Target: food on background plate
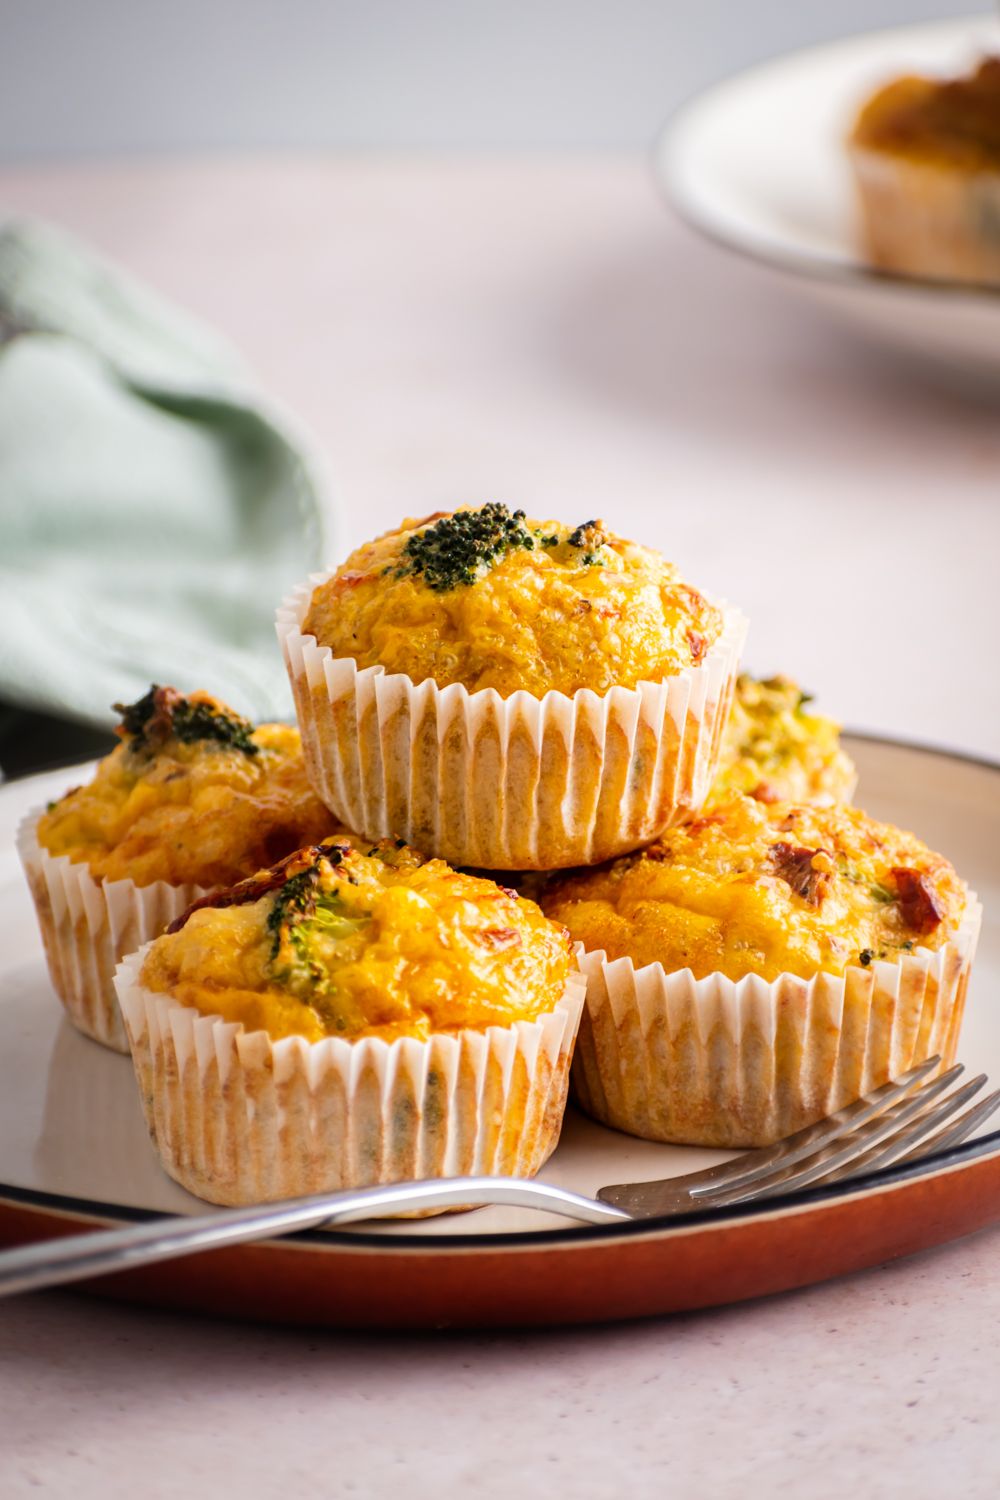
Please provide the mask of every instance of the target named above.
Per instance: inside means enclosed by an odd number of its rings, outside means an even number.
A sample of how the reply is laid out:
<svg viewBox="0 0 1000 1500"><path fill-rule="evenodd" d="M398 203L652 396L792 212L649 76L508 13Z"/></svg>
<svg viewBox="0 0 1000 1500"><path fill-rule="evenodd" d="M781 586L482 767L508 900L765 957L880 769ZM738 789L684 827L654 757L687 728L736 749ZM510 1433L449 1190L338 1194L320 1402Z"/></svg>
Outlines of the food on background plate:
<svg viewBox="0 0 1000 1500"><path fill-rule="evenodd" d="M738 677L730 716L724 731L719 770L708 800L725 800L737 792L765 801L791 801L828 805L850 802L857 782L855 766L839 744L839 725L833 720L806 707L811 700L790 678L780 675L758 680L743 672Z"/></svg>
<svg viewBox="0 0 1000 1500"><path fill-rule="evenodd" d="M534 905L491 881L460 873L393 840L359 848L336 838L299 851L266 872L196 903L167 933L120 965L116 981L149 1127L168 1173L193 1192L214 1202L237 1204L420 1177L469 1174L534 1175L556 1145L565 1105L570 1057L585 991L565 932Z"/></svg>
<svg viewBox="0 0 1000 1500"><path fill-rule="evenodd" d="M544 896L544 909L582 944L589 991L574 1067L575 1090L586 1112L613 1126L654 1139L722 1146L766 1145L838 1108L932 1054L953 1060L981 911L949 863L912 836L851 808L771 804L739 796L668 832L648 849L556 881Z"/></svg>
<svg viewBox="0 0 1000 1500"><path fill-rule="evenodd" d="M171 687L155 687L134 705L121 705L120 744L99 763L92 779L25 820L18 841L42 931L52 982L74 1024L89 1036L120 1051L128 1051L113 986L114 967L123 956L160 932L199 895L247 876L304 844L337 832L341 826L312 792L306 775L298 730L283 724L252 725L207 693L181 694Z"/></svg>
<svg viewBox="0 0 1000 1500"><path fill-rule="evenodd" d="M967 75L950 79L902 76L880 88L861 108L847 146L861 203L865 249L874 265L907 275L986 284L1000 284L1000 58L988 57Z"/></svg>
<svg viewBox="0 0 1000 1500"><path fill-rule="evenodd" d="M279 626L313 785L338 816L372 836L398 835L457 864L493 869L542 869L594 862L646 842L704 799L715 771L745 627L741 615L708 602L661 554L616 536L603 522L538 522L498 504L413 521L359 548L332 575L299 589L279 612Z"/></svg>

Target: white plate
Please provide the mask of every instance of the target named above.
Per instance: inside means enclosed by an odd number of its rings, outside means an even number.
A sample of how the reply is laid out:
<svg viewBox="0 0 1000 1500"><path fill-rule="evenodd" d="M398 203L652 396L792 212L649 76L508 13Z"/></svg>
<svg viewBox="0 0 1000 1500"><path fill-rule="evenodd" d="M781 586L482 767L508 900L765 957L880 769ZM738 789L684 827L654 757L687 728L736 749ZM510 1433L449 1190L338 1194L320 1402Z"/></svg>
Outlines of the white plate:
<svg viewBox="0 0 1000 1500"><path fill-rule="evenodd" d="M130 1061L82 1037L69 1025L50 986L31 902L13 846L15 827L25 812L87 777L87 766L12 783L0 790L0 1184L137 1209L183 1212L199 1211L201 1204L164 1174L145 1130ZM950 857L984 902L986 918L960 1056L1000 1081L1000 1008L975 1001L1000 992L1000 945L995 916L999 911L1000 802L997 771L953 757L874 741L850 740L850 748L860 767L862 803L874 814L919 831L929 843ZM607 1129L571 1112L560 1146L543 1173L547 1179L589 1194L607 1182L667 1176L725 1159L727 1154L644 1142ZM564 1220L522 1209L481 1209L475 1215L378 1226L377 1233L436 1235L536 1231L566 1226Z"/></svg>
<svg viewBox="0 0 1000 1500"><path fill-rule="evenodd" d="M682 109L667 126L655 153L658 176L682 217L710 237L783 273L788 282L871 335L959 371L1000 380L1000 293L886 274L867 266L859 247L857 209L843 143L858 108L880 83L906 71L944 75L965 71L985 52L1000 51L1000 23L990 16L969 18L873 33L776 59L710 89Z"/></svg>
<svg viewBox="0 0 1000 1500"><path fill-rule="evenodd" d="M436 1219L318 1232L174 1261L104 1280L107 1294L237 1316L363 1327L415 1328L514 1326L611 1319L701 1307L767 1294L855 1270L971 1232L1000 1218L1000 1131L929 1162L891 1167L859 1183L832 1184L773 1203L707 1211L684 1218L590 1227L511 1209L489 1209ZM23 813L86 774L81 767L0 787L0 1246L165 1211L195 1212L203 1206L165 1176L145 1132L130 1061L86 1040L69 1027L48 981L33 911L13 845L15 828ZM933 751L852 738L847 742L860 767L862 804L875 814L919 831L929 843L947 853L983 900L986 917L959 1051L966 1065L1000 1080L1000 859L1000 768ZM546 1179L590 1194L606 1183L668 1176L722 1158L722 1154L640 1141L589 1122L570 1110L558 1150L543 1171Z"/></svg>

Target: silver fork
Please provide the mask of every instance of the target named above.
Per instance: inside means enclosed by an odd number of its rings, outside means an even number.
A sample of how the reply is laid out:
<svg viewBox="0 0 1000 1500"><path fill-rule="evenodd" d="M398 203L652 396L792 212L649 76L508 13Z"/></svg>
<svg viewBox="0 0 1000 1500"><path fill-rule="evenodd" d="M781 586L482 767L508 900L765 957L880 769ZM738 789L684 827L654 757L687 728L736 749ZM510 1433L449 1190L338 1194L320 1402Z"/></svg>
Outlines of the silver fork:
<svg viewBox="0 0 1000 1500"><path fill-rule="evenodd" d="M984 1074L947 1094L963 1070L960 1064L929 1081L941 1058L933 1057L854 1103L770 1147L746 1153L720 1166L660 1181L605 1186L595 1200L535 1179L472 1177L418 1181L308 1197L261 1206L163 1218L122 1229L91 1232L0 1253L0 1296L42 1289L210 1249L305 1230L430 1209L506 1205L546 1210L583 1223L602 1224L673 1216L776 1197L804 1188L950 1149L983 1123L1000 1104L1000 1090L965 1108L987 1080Z"/></svg>

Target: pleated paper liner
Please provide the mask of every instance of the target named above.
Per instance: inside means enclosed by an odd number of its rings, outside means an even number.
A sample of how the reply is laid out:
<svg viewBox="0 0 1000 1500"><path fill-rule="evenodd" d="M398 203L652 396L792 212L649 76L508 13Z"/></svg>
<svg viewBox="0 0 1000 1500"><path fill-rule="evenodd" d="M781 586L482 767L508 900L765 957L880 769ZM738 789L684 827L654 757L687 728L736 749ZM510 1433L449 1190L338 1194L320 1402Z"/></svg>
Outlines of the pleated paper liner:
<svg viewBox="0 0 1000 1500"><path fill-rule="evenodd" d="M96 880L85 863L71 861L68 856L52 856L38 844L37 827L44 809L36 809L21 822L16 840L38 916L51 981L74 1027L101 1044L127 1055L129 1047L114 987L114 972L121 959L155 937L206 891L198 886L158 882L140 887L130 880Z"/></svg>
<svg viewBox="0 0 1000 1500"><path fill-rule="evenodd" d="M983 908L972 895L956 935L939 950L919 948L894 963L877 960L867 968L851 967L840 977L821 972L808 981L786 973L770 983L755 975L733 982L718 972L697 981L689 970L667 973L659 963L636 969L628 957L609 961L602 951L576 952L587 981L587 998L573 1065L573 1093L585 1112L607 1125L650 1140L723 1147L752 1147L770 1144L838 1109L932 1055L940 1054L946 1067L954 1060Z"/></svg>
<svg viewBox="0 0 1000 1500"><path fill-rule="evenodd" d="M1000 283L1000 243L990 226L1000 222L1000 171L969 172L953 165L908 160L900 156L852 143L848 149L862 213L865 245L875 266L911 276L983 285Z"/></svg>
<svg viewBox="0 0 1000 1500"><path fill-rule="evenodd" d="M116 982L148 1126L167 1172L190 1192L218 1204L237 1205L418 1178L470 1174L532 1176L557 1144L566 1102L571 1054L583 1005L585 980L574 971L559 1002L536 1020L431 1037L428 1041L327 1038L313 1044L294 1036L275 1041L264 1031L251 1032L145 989L139 982L145 949L123 961Z"/></svg>
<svg viewBox="0 0 1000 1500"><path fill-rule="evenodd" d="M648 843L684 813L701 805L714 779L747 625L739 611L726 609L723 634L702 663L660 683L567 695L552 690L540 698L522 690L505 699L492 689L470 692L460 684L443 687L337 657L300 630L313 591L326 575L318 575L289 596L278 612L277 627L292 685L310 778L317 794L343 822L370 837L397 836L456 865L489 869L552 869L596 862Z"/></svg>

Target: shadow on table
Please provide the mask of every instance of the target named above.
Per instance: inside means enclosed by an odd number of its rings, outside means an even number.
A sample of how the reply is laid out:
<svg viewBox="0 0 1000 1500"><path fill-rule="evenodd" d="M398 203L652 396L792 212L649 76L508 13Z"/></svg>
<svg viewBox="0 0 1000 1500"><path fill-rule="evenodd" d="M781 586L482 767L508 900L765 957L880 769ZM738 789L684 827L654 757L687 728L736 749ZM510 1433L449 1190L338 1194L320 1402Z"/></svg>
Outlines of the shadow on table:
<svg viewBox="0 0 1000 1500"><path fill-rule="evenodd" d="M118 742L113 734L78 722L24 709L0 699L0 770L4 778L11 779L71 764L107 753Z"/></svg>
<svg viewBox="0 0 1000 1500"><path fill-rule="evenodd" d="M750 451L782 449L821 462L824 444L842 451L842 421L850 420L852 444L897 441L904 429L911 463L927 461L952 474L947 453L938 452L935 435L989 446L992 460L999 454L995 393L968 385L965 378L896 353L839 324L797 291L791 279L707 244L683 226L621 240L613 256L604 237L590 262L582 247L542 336L541 357L559 363L562 379L585 386L604 401L662 427L664 423Z"/></svg>

